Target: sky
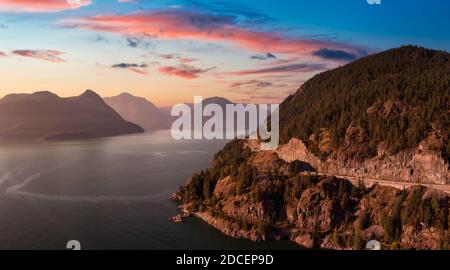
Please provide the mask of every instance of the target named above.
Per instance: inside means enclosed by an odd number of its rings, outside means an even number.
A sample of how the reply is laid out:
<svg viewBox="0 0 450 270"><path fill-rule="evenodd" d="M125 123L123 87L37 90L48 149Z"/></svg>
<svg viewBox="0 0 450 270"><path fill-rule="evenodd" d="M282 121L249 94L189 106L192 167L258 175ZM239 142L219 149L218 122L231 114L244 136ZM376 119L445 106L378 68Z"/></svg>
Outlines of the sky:
<svg viewBox="0 0 450 270"><path fill-rule="evenodd" d="M112 96L125 92L146 98L161 107L183 102L193 102L193 96L221 96L236 102L249 103L278 103L295 91L307 80L317 74L374 53L403 45L417 45L450 52L450 0L380 0L380 4L369 4L370 0L235 0L231 1L205 0L0 0L0 97L12 93L29 93L46 90L51 91L62 97L79 95L86 89L91 89L103 96Z"/></svg>

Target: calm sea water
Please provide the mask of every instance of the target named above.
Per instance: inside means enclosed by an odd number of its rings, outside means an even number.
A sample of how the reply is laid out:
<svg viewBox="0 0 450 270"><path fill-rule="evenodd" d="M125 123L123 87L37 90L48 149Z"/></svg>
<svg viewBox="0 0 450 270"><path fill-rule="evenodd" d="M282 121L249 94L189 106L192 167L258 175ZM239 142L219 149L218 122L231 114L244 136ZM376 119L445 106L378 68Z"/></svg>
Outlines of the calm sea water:
<svg viewBox="0 0 450 270"><path fill-rule="evenodd" d="M191 218L184 224L174 224L167 219L177 213L177 205L168 200L169 195L178 189L194 172L208 167L215 153L223 147L226 141L173 141L168 130L151 133L86 141L57 143L0 143L0 249L65 249L68 240L79 240L83 249L213 249L291 249L299 247L289 242L254 243L250 241L235 239L225 236L200 220Z"/></svg>

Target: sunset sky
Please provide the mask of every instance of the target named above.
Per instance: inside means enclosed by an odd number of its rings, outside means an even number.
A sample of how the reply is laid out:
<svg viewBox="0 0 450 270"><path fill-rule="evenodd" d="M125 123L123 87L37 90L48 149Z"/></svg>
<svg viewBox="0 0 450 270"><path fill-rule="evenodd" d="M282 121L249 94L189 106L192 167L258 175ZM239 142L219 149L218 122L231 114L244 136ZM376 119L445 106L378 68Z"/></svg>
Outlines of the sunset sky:
<svg viewBox="0 0 450 270"><path fill-rule="evenodd" d="M375 52L402 45L411 44L450 51L450 2L446 0L382 0L380 5L369 5L366 0L244 0L222 1L204 0L62 0L0 0L0 97L10 93L29 93L42 90L49 90L61 96L77 95L90 88L103 96L110 96L125 92L144 97L160 106L167 106L180 102L193 102L193 96L222 96L237 102L280 102L313 75Z"/></svg>

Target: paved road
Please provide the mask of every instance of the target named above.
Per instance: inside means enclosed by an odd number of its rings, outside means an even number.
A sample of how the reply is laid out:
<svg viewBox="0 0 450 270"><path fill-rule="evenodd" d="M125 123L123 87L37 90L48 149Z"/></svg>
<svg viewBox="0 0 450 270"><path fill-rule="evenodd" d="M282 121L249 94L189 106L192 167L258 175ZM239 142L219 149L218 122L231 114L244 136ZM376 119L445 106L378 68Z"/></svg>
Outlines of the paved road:
<svg viewBox="0 0 450 270"><path fill-rule="evenodd" d="M450 194L450 185L425 184L402 182L389 181L376 179L371 179L358 177L342 175L334 175L335 176L339 178L343 178L347 179L353 183L353 184L357 184L360 179L362 179L366 185L370 187L371 186L375 184L378 184L384 186L389 186L394 187L400 189L407 188L413 186L420 185L435 189ZM330 176L334 176L332 175L331 175L320 173L316 173L316 175Z"/></svg>

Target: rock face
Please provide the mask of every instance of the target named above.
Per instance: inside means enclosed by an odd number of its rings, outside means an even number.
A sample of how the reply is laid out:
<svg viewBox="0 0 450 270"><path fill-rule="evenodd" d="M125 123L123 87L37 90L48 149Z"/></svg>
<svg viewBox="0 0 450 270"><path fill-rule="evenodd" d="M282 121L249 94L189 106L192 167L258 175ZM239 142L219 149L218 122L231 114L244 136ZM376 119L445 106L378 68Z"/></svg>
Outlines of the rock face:
<svg viewBox="0 0 450 270"><path fill-rule="evenodd" d="M384 118L388 118L393 115L403 115L409 111L410 110L410 106L409 106L403 102L395 99L396 100L389 100L383 103L379 102L376 103L367 109L367 113L369 114L373 114L375 113L379 115Z"/></svg>
<svg viewBox="0 0 450 270"><path fill-rule="evenodd" d="M305 162L309 164L315 168L322 168L322 163L320 159L319 159L307 149L306 145L302 141L298 139L293 138L288 144L282 145L276 149L276 153L279 157L287 162L291 162L297 160Z"/></svg>
<svg viewBox="0 0 450 270"><path fill-rule="evenodd" d="M253 142L237 142L229 143L215 158L212 168L194 176L188 182L174 197L180 200L185 211L191 211L208 223L229 236L260 241L288 239L309 248L344 249L362 249L369 240L379 240L385 249L393 248L416 249L441 249L449 247L450 197L445 193L422 186L415 186L402 190L388 186L374 185L368 188L363 184L354 185L346 179L318 174L294 165L297 157L291 156L293 162L288 162L280 158L276 152L266 151L253 151L248 148L257 149ZM302 143L294 143L298 148L304 149ZM233 169L234 164L238 165L237 170Z"/></svg>
<svg viewBox="0 0 450 270"><path fill-rule="evenodd" d="M324 161L322 161L309 151L303 142L298 139L294 138L286 145L282 145L275 151L281 158L287 162L291 162L296 160L308 163L318 171L324 173L333 175L341 175L371 179L393 181L397 182L399 181L428 184L450 184L450 168L448 163L442 155L430 149L426 142L428 138L421 143L417 149L403 151L399 153L391 155L384 153L381 144L379 147L379 152L377 156L367 159L363 159L363 154L359 152L364 146L361 131L355 131L349 127L350 133L359 138L351 138L359 140L362 143L349 143L348 146L338 153L337 156L333 156Z"/></svg>
<svg viewBox="0 0 450 270"><path fill-rule="evenodd" d="M268 173L275 172L281 174L286 174L288 170L288 163L279 158L277 154L270 151L263 151L261 152L257 152L252 160L252 163L253 167L257 168L259 174L260 173Z"/></svg>
<svg viewBox="0 0 450 270"><path fill-rule="evenodd" d="M165 114L152 103L145 99L140 97L137 97L127 93L123 93L119 95L112 97L105 97L104 100L107 104L120 114L124 119L130 122L137 124L143 128L147 131L165 129L170 129L170 120L169 115Z"/></svg>
<svg viewBox="0 0 450 270"><path fill-rule="evenodd" d="M339 185L344 185L346 190L351 190L352 184L346 180L339 180L334 178L330 178L322 181L316 186L303 192L296 209L298 218L295 222L298 227L306 231L317 231L323 233L330 232L335 228L339 228L345 224L341 224L345 219L345 213L351 209L344 209L340 202L341 200L338 193Z"/></svg>
<svg viewBox="0 0 450 270"><path fill-rule="evenodd" d="M104 137L143 132L142 128L136 125L126 121L103 101L95 92L88 90L78 97L61 98L50 92L37 92L33 94L14 94L6 96L0 100L0 138L5 139L34 139L55 140L80 139Z"/></svg>

